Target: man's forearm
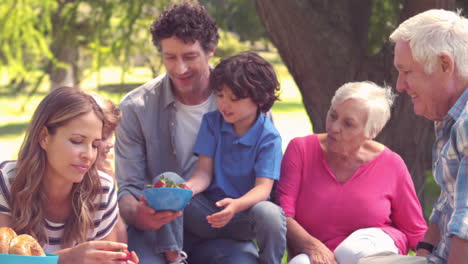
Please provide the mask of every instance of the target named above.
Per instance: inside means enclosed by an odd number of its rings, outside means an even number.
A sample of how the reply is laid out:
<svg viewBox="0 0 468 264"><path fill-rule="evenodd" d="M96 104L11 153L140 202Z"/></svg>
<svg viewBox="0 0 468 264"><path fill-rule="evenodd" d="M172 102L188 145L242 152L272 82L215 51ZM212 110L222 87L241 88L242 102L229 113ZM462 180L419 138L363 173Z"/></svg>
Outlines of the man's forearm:
<svg viewBox="0 0 468 264"><path fill-rule="evenodd" d="M440 239L440 231L438 225L435 223L431 222L427 231L424 237L423 241L431 244L435 246L439 243Z"/></svg>
<svg viewBox="0 0 468 264"><path fill-rule="evenodd" d="M439 228L437 224L433 222L431 222L428 229L425 234L423 241L432 245L435 247L438 245L440 238L440 232ZM433 253L427 250L422 248L423 249L418 249L416 252L417 256L420 256L425 257L431 253Z"/></svg>
<svg viewBox="0 0 468 264"><path fill-rule="evenodd" d="M134 217L136 214L136 210L138 202L133 195L129 194L125 195L119 199L119 206L120 214L127 224L134 226L135 226L135 222L136 222Z"/></svg>
<svg viewBox="0 0 468 264"><path fill-rule="evenodd" d="M468 260L468 240L455 236L452 236L451 246L449 254L449 256L447 264L454 264L465 263L466 260Z"/></svg>

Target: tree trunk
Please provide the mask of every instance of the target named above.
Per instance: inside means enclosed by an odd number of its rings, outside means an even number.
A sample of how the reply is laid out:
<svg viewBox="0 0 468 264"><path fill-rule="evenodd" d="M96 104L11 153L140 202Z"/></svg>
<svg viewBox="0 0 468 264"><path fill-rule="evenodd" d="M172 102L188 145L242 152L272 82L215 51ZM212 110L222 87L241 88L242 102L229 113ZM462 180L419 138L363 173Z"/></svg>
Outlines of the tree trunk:
<svg viewBox="0 0 468 264"><path fill-rule="evenodd" d="M312 123L315 133L325 132L325 117L336 89L346 82L370 80L379 84L396 84L397 73L393 68L393 46L386 43L380 53L373 57L367 57L369 23L372 10L373 0L274 0L256 0L257 11L271 39L298 86L303 97L304 105ZM392 118L377 139L402 156L413 178L419 198L423 202L423 190L426 170L430 169L433 138L433 123L414 114L409 96L401 94L397 99L392 112ZM432 7L443 8L454 7L454 0L430 0L426 1L406 0L402 13L405 18Z"/></svg>
<svg viewBox="0 0 468 264"><path fill-rule="evenodd" d="M57 62L57 63L51 62L51 66L49 71L50 85L50 90L58 88L62 86L70 86L72 87L76 85L76 76L79 74L75 72L78 69L75 66L78 59L78 48L73 45L69 45L65 42L58 41L52 47L51 49Z"/></svg>
<svg viewBox="0 0 468 264"><path fill-rule="evenodd" d="M54 61L51 61L47 70L50 80L50 90L52 90L62 86L76 86L78 81L76 78L79 74L77 65L79 52L78 43L76 36L75 28L71 28L69 24L65 20L71 20L76 18L76 15L69 15L69 17L64 17L63 11L67 5L75 1L69 0L68 1L60 2L59 7L52 18L52 41L50 49L54 56Z"/></svg>

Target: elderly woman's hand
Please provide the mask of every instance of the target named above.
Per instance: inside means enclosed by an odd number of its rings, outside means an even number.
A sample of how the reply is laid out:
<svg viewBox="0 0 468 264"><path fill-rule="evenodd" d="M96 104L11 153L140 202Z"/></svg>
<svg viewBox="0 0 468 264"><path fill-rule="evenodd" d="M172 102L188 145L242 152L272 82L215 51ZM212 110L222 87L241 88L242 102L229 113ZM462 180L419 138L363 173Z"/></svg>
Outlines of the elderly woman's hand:
<svg viewBox="0 0 468 264"><path fill-rule="evenodd" d="M318 264L337 264L337 262L335 258L334 253L327 248L323 243L315 243L313 247L313 249L308 255L310 256L311 262L311 263Z"/></svg>

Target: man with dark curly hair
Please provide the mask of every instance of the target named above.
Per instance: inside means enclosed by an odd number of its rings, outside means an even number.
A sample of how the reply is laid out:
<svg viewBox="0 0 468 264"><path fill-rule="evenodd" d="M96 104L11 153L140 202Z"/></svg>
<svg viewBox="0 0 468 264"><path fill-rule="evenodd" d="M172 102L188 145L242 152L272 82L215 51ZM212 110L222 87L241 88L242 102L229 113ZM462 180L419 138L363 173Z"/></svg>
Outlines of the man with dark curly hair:
<svg viewBox="0 0 468 264"><path fill-rule="evenodd" d="M179 246L184 239L184 249L190 256L190 263L257 263L258 254L252 241L238 241L222 239L203 241L190 233L172 232L183 225L182 212L156 211L147 205L143 198L143 188L148 184L153 184L162 173L171 176L182 175L174 181L185 181L192 174L198 159L192 152L203 114L216 109L216 105L212 91L208 87L210 72L209 60L213 55L219 39L216 23L207 13L205 9L197 4L182 3L165 10L151 26L153 42L162 55L163 62L167 73L154 79L130 92L121 103L122 119L116 134L115 152L116 156L116 175L119 185L118 195L120 211L128 226L128 240L129 248L136 251L142 263L162 264L171 263L183 263L186 255Z"/></svg>

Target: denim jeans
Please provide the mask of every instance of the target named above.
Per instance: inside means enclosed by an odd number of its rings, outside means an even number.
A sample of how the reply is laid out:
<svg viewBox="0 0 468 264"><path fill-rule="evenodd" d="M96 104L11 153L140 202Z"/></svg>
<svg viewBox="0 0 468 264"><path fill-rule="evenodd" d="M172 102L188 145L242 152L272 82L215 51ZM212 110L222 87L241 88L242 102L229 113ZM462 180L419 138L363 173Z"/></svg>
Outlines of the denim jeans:
<svg viewBox="0 0 468 264"><path fill-rule="evenodd" d="M261 264L280 264L286 245L286 220L282 209L278 206L268 201L263 201L258 203L246 211L236 214L227 225L221 228L212 228L205 217L223 209L215 206L214 202L209 200L200 193L194 197L184 211L184 226L185 230L203 239L222 239L247 240L256 239L259 247L259 259Z"/></svg>
<svg viewBox="0 0 468 264"><path fill-rule="evenodd" d="M230 239L217 239L205 241L185 231L184 236L184 251L188 253L188 262L191 264L258 264L258 253L255 244L251 241L238 241ZM163 253L156 253L154 249L154 233L150 231L142 231L129 226L127 230L128 234L128 240L129 250L136 252L140 260L139 264L168 264Z"/></svg>
<svg viewBox="0 0 468 264"><path fill-rule="evenodd" d="M244 241L240 241L229 239L217 239L205 240L194 235L186 231L184 233L184 249L188 255L188 262L191 264L258 264L258 252L256 247L252 240Z"/></svg>
<svg viewBox="0 0 468 264"><path fill-rule="evenodd" d="M129 250L137 252L141 264L167 264L164 254L165 251L170 251L174 250L179 251L182 249L188 253L188 260L190 264L258 264L258 254L255 245L250 241L237 241L230 239L218 239L206 241L188 232L184 232L183 227L183 216L167 224L158 230L151 231L149 230L140 230L128 225L127 229ZM185 181L177 174L168 172L160 175L154 180L157 181L162 175L176 183Z"/></svg>

